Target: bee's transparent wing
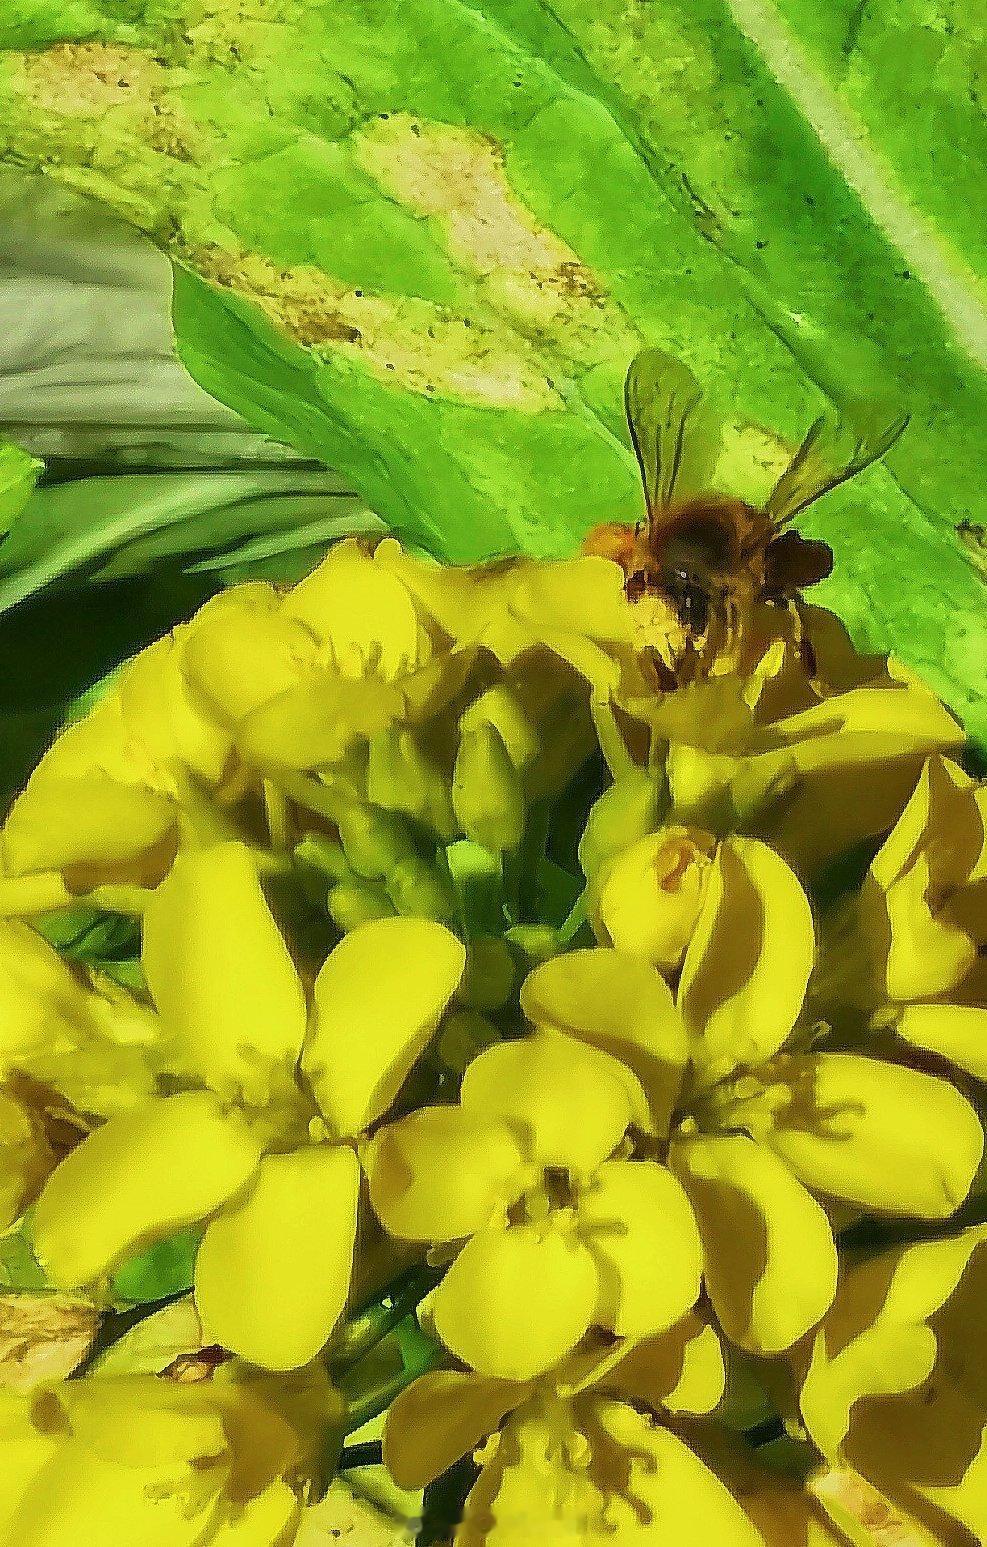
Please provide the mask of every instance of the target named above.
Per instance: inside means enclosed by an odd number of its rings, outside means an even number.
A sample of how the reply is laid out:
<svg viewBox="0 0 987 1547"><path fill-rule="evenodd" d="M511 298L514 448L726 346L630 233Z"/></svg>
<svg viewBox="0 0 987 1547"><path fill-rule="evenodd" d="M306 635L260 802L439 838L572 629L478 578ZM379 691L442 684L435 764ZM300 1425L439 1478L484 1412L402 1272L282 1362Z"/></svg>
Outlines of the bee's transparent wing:
<svg viewBox="0 0 987 1547"><path fill-rule="evenodd" d="M776 526L784 525L823 494L855 476L884 455L903 433L909 417L886 404L856 404L839 417L820 416L811 426L789 465L776 484L765 504L764 510Z"/></svg>
<svg viewBox="0 0 987 1547"><path fill-rule="evenodd" d="M625 407L631 438L641 470L649 516L668 506L676 495L683 497L706 490L720 447L720 427L707 406L700 386L687 366L675 357L654 347L640 352L631 363L625 382Z"/></svg>

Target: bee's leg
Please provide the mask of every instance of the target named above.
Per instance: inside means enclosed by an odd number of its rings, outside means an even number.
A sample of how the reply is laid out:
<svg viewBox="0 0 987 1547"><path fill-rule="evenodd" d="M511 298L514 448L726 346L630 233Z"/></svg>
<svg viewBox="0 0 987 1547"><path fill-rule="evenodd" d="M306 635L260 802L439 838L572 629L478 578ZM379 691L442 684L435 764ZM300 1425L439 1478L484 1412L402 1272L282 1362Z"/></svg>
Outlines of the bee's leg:
<svg viewBox="0 0 987 1547"><path fill-rule="evenodd" d="M730 591L722 591L720 595L719 615L721 620L723 637L719 652L730 659L732 665L736 666L741 642L741 623L740 610L735 596Z"/></svg>
<svg viewBox="0 0 987 1547"><path fill-rule="evenodd" d="M818 675L818 664L815 650L806 626L800 597L794 596L786 599L786 606L792 625L793 644L799 659L808 679L810 688L820 700L826 697L826 690Z"/></svg>

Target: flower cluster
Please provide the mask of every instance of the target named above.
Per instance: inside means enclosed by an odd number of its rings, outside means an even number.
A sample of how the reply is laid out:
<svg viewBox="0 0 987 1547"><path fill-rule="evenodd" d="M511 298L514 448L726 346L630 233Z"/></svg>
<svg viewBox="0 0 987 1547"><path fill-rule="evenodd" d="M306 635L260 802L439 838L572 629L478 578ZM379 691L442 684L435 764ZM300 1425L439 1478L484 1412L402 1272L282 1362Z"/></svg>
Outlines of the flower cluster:
<svg viewBox="0 0 987 1547"><path fill-rule="evenodd" d="M0 883L0 1225L27 1241L48 1289L86 1294L111 1322L142 1260L191 1241L187 1279L135 1300L147 1308L186 1292L202 1359L191 1384L176 1368L100 1367L7 1401L2 1417L9 1456L0 1512L12 1540L29 1541L46 1511L66 1540L287 1544L335 1463L343 1434L387 1410L382 1453L396 1484L415 1491L476 1452L455 1541L466 1547L597 1541L740 1546L846 1542L846 1504L765 1462L753 1439L773 1411L803 1459L846 1470L934 1541L987 1531L981 1464L987 1405L972 1348L984 1233L968 1214L984 1152L981 1082L987 1075L987 798L961 767L963 733L935 696L893 661L857 655L835 618L804 608L816 666L810 680L788 615L764 603L731 659L669 690L676 618L637 614L609 558L443 569L385 542L343 542L295 588L234 587L124 667L43 758L5 820Z"/></svg>

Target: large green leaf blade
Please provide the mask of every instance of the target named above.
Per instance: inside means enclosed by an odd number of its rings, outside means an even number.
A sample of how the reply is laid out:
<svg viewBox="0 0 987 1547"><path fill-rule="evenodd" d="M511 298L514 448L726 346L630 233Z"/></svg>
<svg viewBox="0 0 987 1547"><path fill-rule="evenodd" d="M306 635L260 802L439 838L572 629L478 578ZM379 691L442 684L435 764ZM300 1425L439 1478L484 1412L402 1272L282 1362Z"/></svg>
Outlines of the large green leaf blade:
<svg viewBox="0 0 987 1547"><path fill-rule="evenodd" d="M818 408L873 389L910 406L914 423L888 462L810 511L805 528L835 543L839 567L827 593L866 644L892 644L983 732L984 585L960 536L982 520L984 381L975 346L981 311L975 287L957 290L967 327L929 266L913 274L895 243L902 232L851 169L841 137L852 125L815 41L784 70L772 42L809 25L762 0L619 0L406 0L367 7L352 0L282 9L270 0L228 14L153 2L125 22L108 2L63 25L66 48L9 54L0 69L6 152L101 197L158 237L182 264L175 315L183 357L200 382L259 427L326 461L405 537L457 560L509 550L566 553L597 520L636 518L641 495L621 420L620 387L629 358L644 340L680 353L731 418L721 478L756 499ZM12 51L53 41L39 7L19 0L0 35ZM931 204L920 215L944 243L953 239ZM818 114L818 74L836 117ZM897 155L889 137L873 153Z"/></svg>

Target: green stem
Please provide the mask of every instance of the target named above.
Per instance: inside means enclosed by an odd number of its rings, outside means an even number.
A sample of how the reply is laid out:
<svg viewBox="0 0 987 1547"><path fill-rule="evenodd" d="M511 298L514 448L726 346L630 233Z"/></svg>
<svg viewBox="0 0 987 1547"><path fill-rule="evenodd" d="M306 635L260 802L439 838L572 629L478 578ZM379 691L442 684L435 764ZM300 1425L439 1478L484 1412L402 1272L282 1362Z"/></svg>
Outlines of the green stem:
<svg viewBox="0 0 987 1547"><path fill-rule="evenodd" d="M529 808L524 834L518 856L518 906L519 916L514 920L518 924L537 921L538 881L538 867L545 856L550 824L550 807L548 801L540 801Z"/></svg>
<svg viewBox="0 0 987 1547"><path fill-rule="evenodd" d="M445 1351L422 1331L414 1317L410 1316L393 1329L401 1350L403 1365L401 1374L368 1392L350 1407L345 1430L346 1434L354 1432L387 1410L393 1400L417 1378L440 1365L446 1357Z"/></svg>
<svg viewBox="0 0 987 1547"><path fill-rule="evenodd" d="M392 1330L407 1318L436 1282L437 1274L429 1269L416 1267L396 1281L382 1302L373 1305L341 1329L329 1350L329 1361L334 1371L345 1371L354 1365L377 1346Z"/></svg>

